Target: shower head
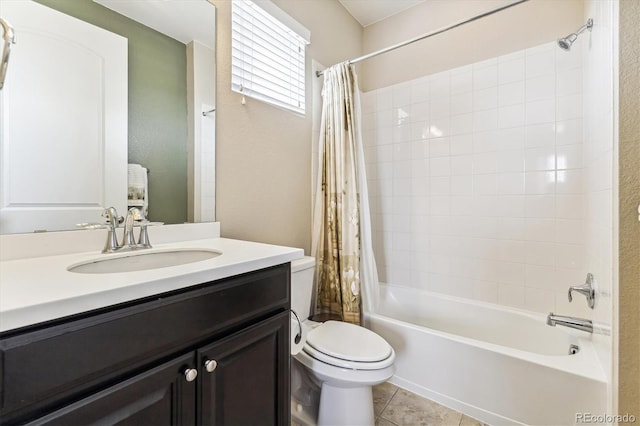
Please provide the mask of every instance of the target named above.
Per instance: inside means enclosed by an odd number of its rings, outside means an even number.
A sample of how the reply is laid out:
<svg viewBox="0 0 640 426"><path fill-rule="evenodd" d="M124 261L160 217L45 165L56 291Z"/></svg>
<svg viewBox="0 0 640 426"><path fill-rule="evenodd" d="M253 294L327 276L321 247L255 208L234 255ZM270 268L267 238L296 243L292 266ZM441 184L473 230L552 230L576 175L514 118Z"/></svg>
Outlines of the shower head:
<svg viewBox="0 0 640 426"><path fill-rule="evenodd" d="M577 34L576 33L572 33L572 34L564 38L558 39L558 43L559 47L565 50L570 50L570 48L573 43L577 38Z"/></svg>
<svg viewBox="0 0 640 426"><path fill-rule="evenodd" d="M559 47L565 50L570 50L571 46L576 40L579 37L577 36L586 30L591 31L593 26L593 19L589 18L586 24L581 27L578 31L567 36L568 37L558 39L558 43Z"/></svg>

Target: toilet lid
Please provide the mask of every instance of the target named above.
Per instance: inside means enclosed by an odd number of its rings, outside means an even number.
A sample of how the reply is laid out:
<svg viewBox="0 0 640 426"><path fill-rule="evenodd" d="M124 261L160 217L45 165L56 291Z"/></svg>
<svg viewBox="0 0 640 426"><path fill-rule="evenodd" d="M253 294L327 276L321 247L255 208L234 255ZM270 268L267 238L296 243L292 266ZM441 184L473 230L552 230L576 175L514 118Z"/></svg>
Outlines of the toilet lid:
<svg viewBox="0 0 640 426"><path fill-rule="evenodd" d="M307 344L317 351L331 357L349 361L371 363L381 361L390 357L392 353L392 348L384 339L375 333L363 327L348 323L335 321L327 321L320 326L313 329L307 334Z"/></svg>

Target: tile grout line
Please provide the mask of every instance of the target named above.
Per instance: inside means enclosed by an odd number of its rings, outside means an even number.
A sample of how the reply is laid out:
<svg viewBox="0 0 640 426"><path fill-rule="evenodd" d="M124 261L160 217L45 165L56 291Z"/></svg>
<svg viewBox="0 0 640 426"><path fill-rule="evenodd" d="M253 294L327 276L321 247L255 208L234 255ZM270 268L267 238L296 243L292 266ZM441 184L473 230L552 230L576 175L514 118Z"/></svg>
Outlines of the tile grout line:
<svg viewBox="0 0 640 426"><path fill-rule="evenodd" d="M384 412L390 403L396 395L400 388L394 385L396 388L392 395L384 406L382 410L380 412L379 417L381 417L387 421L395 425L397 423L393 422L385 417L383 417Z"/></svg>
<svg viewBox="0 0 640 426"><path fill-rule="evenodd" d="M381 418L395 426L406 426L403 424L399 424L385 417L384 413L386 409L391 402L397 395L398 391L402 388L396 386L396 389L383 408L378 416L376 416L376 420ZM454 426L462 426L465 414L452 409L445 406L443 407L459 415L459 421ZM417 396L424 400L436 402L430 399L414 393L410 391L406 391ZM483 426L489 426L482 423L475 418L469 417L472 420L479 423Z"/></svg>

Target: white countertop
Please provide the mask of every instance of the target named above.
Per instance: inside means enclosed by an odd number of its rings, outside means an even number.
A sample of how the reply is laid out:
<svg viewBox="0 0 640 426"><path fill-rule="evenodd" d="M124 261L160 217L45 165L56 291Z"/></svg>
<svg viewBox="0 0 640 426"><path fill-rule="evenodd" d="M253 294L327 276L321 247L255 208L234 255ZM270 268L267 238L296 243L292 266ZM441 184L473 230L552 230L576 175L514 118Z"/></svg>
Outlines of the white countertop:
<svg viewBox="0 0 640 426"><path fill-rule="evenodd" d="M99 274L87 274L68 272L67 266L111 256L122 256L126 253L105 254L95 251L0 261L0 332L112 305L244 273L288 262L303 257L303 249L221 238L204 239L154 244L154 248L138 252L164 251L170 249L205 249L221 251L223 255L207 260L181 265L134 272Z"/></svg>

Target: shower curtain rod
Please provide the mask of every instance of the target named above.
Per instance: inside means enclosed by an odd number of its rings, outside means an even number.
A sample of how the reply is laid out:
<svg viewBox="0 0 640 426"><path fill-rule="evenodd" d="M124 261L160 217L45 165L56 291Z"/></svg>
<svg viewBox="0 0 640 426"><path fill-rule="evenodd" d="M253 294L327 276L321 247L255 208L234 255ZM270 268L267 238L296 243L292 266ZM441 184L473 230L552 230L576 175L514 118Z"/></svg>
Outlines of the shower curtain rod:
<svg viewBox="0 0 640 426"><path fill-rule="evenodd" d="M405 41L382 49L359 57L348 61L349 64L354 64L373 57L392 51L399 48L447 31L482 18L523 3L530 0L518 0L514 2L488 11L470 18L462 20L450 25ZM316 71L316 76L319 77L325 73L321 70Z"/></svg>

